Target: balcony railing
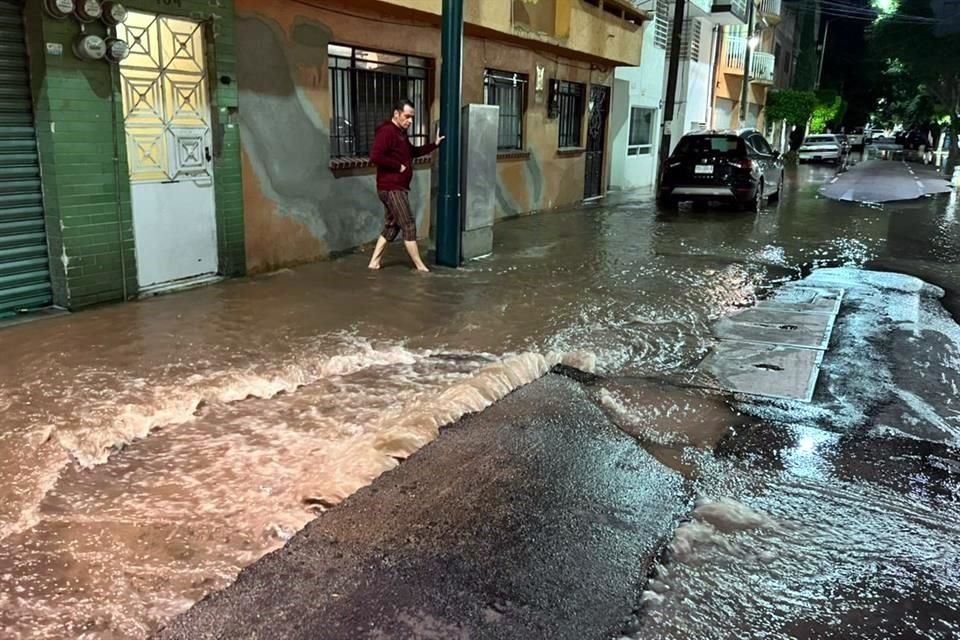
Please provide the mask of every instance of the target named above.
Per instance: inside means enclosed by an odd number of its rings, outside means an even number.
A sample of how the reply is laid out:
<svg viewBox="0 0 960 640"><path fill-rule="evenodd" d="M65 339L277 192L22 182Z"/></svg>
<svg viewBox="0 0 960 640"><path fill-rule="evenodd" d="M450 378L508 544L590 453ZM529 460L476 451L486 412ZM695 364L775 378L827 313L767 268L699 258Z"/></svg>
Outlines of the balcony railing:
<svg viewBox="0 0 960 640"><path fill-rule="evenodd" d="M775 71L775 55L767 52L755 52L751 53L751 81L764 84L773 84Z"/></svg>
<svg viewBox="0 0 960 640"><path fill-rule="evenodd" d="M779 20L781 16L782 6L782 0L760 0L759 11L765 17L769 19Z"/></svg>
<svg viewBox="0 0 960 640"><path fill-rule="evenodd" d="M742 37L734 37L728 36L725 40L724 64L726 73L742 73L744 69L747 46L747 39Z"/></svg>
<svg viewBox="0 0 960 640"><path fill-rule="evenodd" d="M725 38L723 60L725 74L742 74L744 70L747 47L747 39L739 36L729 36ZM772 84L774 80L775 68L775 55L765 52L751 51L751 69L750 78L751 82L766 84Z"/></svg>
<svg viewBox="0 0 960 640"><path fill-rule="evenodd" d="M711 20L717 24L728 25L740 25L746 23L747 15L747 0L713 0L711 15Z"/></svg>

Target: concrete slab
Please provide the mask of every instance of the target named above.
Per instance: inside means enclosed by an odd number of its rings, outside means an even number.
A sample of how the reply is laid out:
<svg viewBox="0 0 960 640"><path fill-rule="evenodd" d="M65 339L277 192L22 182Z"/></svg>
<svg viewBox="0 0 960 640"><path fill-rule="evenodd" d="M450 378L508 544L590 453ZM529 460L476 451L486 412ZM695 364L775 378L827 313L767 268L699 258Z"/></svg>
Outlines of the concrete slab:
<svg viewBox="0 0 960 640"><path fill-rule="evenodd" d="M836 316L839 312L845 290L821 287L810 287L794 285L785 287L776 292L775 296L771 299L758 302L755 308L804 313L824 313Z"/></svg>
<svg viewBox="0 0 960 640"><path fill-rule="evenodd" d="M612 425L578 383L553 374L518 391L481 414L464 419L400 466L308 525L288 545L243 571L234 586L206 598L155 636L164 640L487 638L527 640L537 638L580 640L616 636L636 610L651 564L689 508L690 497L680 476L659 463L632 437Z"/></svg>
<svg viewBox="0 0 960 640"><path fill-rule="evenodd" d="M713 326L713 333L718 339L745 342L755 342L822 350L827 349L834 319L831 313L811 313L782 310L772 306L751 308L721 319Z"/></svg>
<svg viewBox="0 0 960 640"><path fill-rule="evenodd" d="M701 365L701 369L713 378L717 388L749 395L809 402L812 398L823 354L820 350L746 342L722 341L714 348Z"/></svg>

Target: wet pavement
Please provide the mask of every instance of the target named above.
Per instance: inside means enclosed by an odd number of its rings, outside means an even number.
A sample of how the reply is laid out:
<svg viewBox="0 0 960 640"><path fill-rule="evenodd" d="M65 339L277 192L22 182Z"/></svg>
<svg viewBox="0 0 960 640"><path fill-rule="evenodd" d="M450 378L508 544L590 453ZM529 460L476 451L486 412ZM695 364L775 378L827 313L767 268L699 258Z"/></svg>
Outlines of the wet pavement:
<svg viewBox="0 0 960 640"><path fill-rule="evenodd" d="M929 195L948 193L954 188L950 185L950 176L939 172L933 168L910 162L875 159L869 159L852 166L849 171L840 174L830 180L821 189L821 194L831 199L859 203L879 203L917 199Z"/></svg>
<svg viewBox="0 0 960 640"><path fill-rule="evenodd" d="M689 508L683 478L658 462L633 439L608 421L579 384L551 374L511 395L493 408L458 423L400 467L313 522L287 546L242 573L235 586L204 601L157 636L168 640L364 638L607 638L618 632L638 603L637 596L660 549Z"/></svg>
<svg viewBox="0 0 960 640"><path fill-rule="evenodd" d="M862 429L877 413L847 422L823 414L817 423L787 424L757 410L767 427L806 429L820 454L806 459L823 472L814 482L795 464L785 471L763 465L810 449L809 441L796 437L754 459L714 457L711 449L747 420L749 407L716 393L693 388L697 365L713 345L712 322L821 267L870 267L914 274L948 290L941 303L953 312L960 275L960 225L956 193L876 209L818 198L817 189L834 174L826 167L806 166L790 174L783 202L756 214L728 211L657 211L649 198L625 196L579 211L529 217L498 225L496 255L455 272L411 275L398 249L391 250L382 273L367 273L364 255L166 297L12 327L0 332L0 410L0 626L13 638L144 638L207 594L230 584L242 568L281 546L314 517L363 487L435 438L440 427L491 405L561 361L605 375L606 385L594 388L594 402L661 463L697 483L697 495L729 507L723 513L757 512L746 522L770 521L799 534L771 539L782 560L755 580L736 554L757 553L769 534L760 525L726 532L694 510L693 521L718 530L706 561L674 571L670 589L691 595L637 620L647 637L689 637L693 629L713 629L696 637L757 637L771 610L785 611L784 597L810 604L804 613L776 618L785 638L796 623L809 630L838 615L823 594L834 588L854 612L872 603L856 594L869 592L896 611L896 601L949 623L956 591L956 486L920 466L902 484L878 488L845 470L843 490L831 493L839 473L819 462L848 429L857 439L902 438L892 414L879 434ZM956 416L939 396L909 420L956 425ZM939 473L955 474L950 432L940 427ZM908 331L879 350L904 348L927 334ZM923 504L911 498L916 483L942 487ZM865 514L895 511L854 535ZM833 587L821 579L833 562L843 558ZM839 540L829 553L804 555L826 540ZM932 627L905 637L954 637ZM894 544L907 547L903 559L883 560ZM729 599L705 595L722 585ZM936 608L922 593L942 593ZM956 345L941 342L938 350L953 355ZM748 550L726 550L742 537ZM876 568L870 584L860 565ZM908 387L900 399L918 395Z"/></svg>

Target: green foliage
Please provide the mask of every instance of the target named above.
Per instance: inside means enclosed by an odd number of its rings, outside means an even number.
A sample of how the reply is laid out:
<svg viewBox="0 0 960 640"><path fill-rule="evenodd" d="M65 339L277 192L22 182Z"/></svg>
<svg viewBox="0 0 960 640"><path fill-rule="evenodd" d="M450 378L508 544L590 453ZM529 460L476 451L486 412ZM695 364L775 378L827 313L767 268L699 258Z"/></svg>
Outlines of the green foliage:
<svg viewBox="0 0 960 640"><path fill-rule="evenodd" d="M788 124L802 126L810 119L817 105L817 97L813 91L797 90L778 90L770 93L767 98L766 111L767 118L772 121L786 120Z"/></svg>
<svg viewBox="0 0 960 640"><path fill-rule="evenodd" d="M938 28L937 22L924 22L896 20L898 14L933 18L929 0L902 0L889 4L888 11L879 17L872 30L871 47L874 56L887 63L881 77L886 89L874 116L880 122L919 124L950 117L956 127L960 117L960 66L956 52L960 51L960 32Z"/></svg>
<svg viewBox="0 0 960 640"><path fill-rule="evenodd" d="M834 92L830 91L823 91L816 94L816 105L810 119L810 132L816 134L825 132L828 127L836 129L836 125L842 120L847 106L841 96Z"/></svg>

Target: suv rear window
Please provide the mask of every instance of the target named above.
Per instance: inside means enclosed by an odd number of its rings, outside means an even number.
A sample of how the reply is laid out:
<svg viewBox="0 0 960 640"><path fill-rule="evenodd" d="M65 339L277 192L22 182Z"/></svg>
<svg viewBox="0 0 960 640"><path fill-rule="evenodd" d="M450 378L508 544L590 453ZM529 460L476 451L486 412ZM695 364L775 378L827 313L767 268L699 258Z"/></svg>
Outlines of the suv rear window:
<svg viewBox="0 0 960 640"><path fill-rule="evenodd" d="M834 135L817 135L813 136L806 137L805 143L833 143L837 142L837 137Z"/></svg>
<svg viewBox="0 0 960 640"><path fill-rule="evenodd" d="M738 136L715 135L700 135L698 136L686 136L681 139L674 153L676 156L703 154L715 156L739 157L745 154L744 142Z"/></svg>

